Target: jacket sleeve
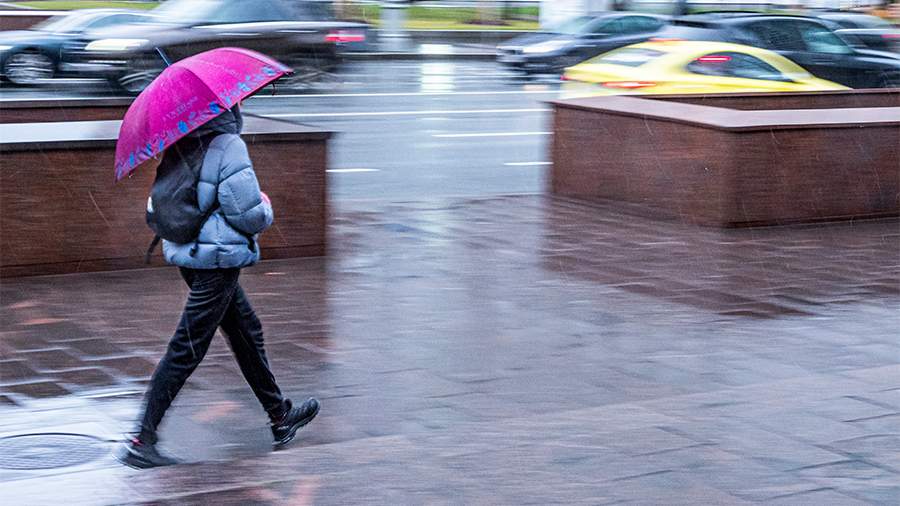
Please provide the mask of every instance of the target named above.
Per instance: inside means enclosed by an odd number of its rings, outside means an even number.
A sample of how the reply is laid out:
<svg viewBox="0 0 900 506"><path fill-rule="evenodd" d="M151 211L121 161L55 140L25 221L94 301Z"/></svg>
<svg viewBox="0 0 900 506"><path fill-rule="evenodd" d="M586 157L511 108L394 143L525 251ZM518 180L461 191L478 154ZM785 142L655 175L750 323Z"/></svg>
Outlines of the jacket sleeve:
<svg viewBox="0 0 900 506"><path fill-rule="evenodd" d="M218 192L219 204L229 225L247 234L258 234L271 225L274 219L272 206L263 200L258 182L245 143L236 135L224 145L221 165Z"/></svg>

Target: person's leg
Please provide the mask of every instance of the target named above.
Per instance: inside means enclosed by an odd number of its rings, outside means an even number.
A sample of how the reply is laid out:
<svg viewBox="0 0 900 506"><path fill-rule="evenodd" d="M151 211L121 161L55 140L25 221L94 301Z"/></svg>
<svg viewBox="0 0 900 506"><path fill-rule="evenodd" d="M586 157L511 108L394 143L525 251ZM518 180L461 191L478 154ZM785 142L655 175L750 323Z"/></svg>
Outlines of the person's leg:
<svg viewBox="0 0 900 506"><path fill-rule="evenodd" d="M263 407L269 415L275 448L283 446L294 438L298 430L306 425L316 417L320 408L319 402L314 398L309 398L298 406L294 406L290 400L284 398L269 367L265 351L261 324L239 284L221 325L223 332L229 343L244 376Z"/></svg>
<svg viewBox="0 0 900 506"><path fill-rule="evenodd" d="M187 379L200 363L208 350L212 339L230 303L237 285L239 269L198 270L182 269L182 275L190 287L190 292L178 327L168 346L166 353L157 366L144 399L145 407L138 438L141 442L152 445L156 442L158 426L167 410Z"/></svg>
<svg viewBox="0 0 900 506"><path fill-rule="evenodd" d="M288 408L269 366L264 346L262 326L243 290L238 284L221 324L221 329L227 340L244 377L262 406L272 419L277 419L285 414Z"/></svg>

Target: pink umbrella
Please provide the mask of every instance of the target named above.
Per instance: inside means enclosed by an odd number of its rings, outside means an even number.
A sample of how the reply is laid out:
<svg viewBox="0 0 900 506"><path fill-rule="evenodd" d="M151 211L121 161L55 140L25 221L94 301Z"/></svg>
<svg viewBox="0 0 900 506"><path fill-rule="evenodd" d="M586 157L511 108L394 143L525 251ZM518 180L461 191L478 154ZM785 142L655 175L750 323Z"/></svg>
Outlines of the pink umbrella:
<svg viewBox="0 0 900 506"><path fill-rule="evenodd" d="M189 133L273 81L292 72L290 68L258 52L240 48L221 48L208 51L179 61L166 68L133 102L126 113L121 126L116 148L115 175L117 181L130 174L142 163L157 155Z"/></svg>

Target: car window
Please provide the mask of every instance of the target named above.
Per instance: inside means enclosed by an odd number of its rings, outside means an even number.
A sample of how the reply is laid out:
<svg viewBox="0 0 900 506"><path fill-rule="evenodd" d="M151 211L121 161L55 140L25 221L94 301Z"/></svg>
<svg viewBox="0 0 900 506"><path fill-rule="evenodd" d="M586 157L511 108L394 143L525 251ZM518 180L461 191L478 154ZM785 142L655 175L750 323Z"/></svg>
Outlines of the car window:
<svg viewBox="0 0 900 506"><path fill-rule="evenodd" d="M658 19L646 16L635 16L631 18L632 22L635 27L635 32L641 32L654 31L658 29L662 26L662 22Z"/></svg>
<svg viewBox="0 0 900 506"><path fill-rule="evenodd" d="M660 51L642 48L626 47L605 54L591 61L591 63L598 63L618 65L633 67L638 67L651 61L666 53Z"/></svg>
<svg viewBox="0 0 900 506"><path fill-rule="evenodd" d="M781 81L791 81L776 69L762 60L747 54L732 52L720 52L705 55L689 63L686 68L691 73L714 76Z"/></svg>
<svg viewBox="0 0 900 506"><path fill-rule="evenodd" d="M621 33L625 34L638 33L645 31L644 25L641 20L645 16L629 16L618 19L621 24Z"/></svg>
<svg viewBox="0 0 900 506"><path fill-rule="evenodd" d="M115 24L117 16L113 16L100 16L94 19L87 24L84 28L87 30L100 28L112 26Z"/></svg>
<svg viewBox="0 0 900 506"><path fill-rule="evenodd" d="M103 16L90 23L87 28L92 30L97 29L110 27L123 24L138 22L144 18L141 16L129 14L117 14L113 15Z"/></svg>
<svg viewBox="0 0 900 506"><path fill-rule="evenodd" d="M642 19L653 19L643 16L624 16L602 23L600 27L595 30L595 33L606 33L614 35L618 35L636 33L647 31L646 24ZM657 29L655 25L652 29Z"/></svg>
<svg viewBox="0 0 900 506"><path fill-rule="evenodd" d="M77 32L85 29L88 24L92 22L96 15L89 12L80 12L76 11L66 15L54 16L34 26L32 29L36 30L60 33L67 32Z"/></svg>
<svg viewBox="0 0 900 506"><path fill-rule="evenodd" d="M121 23L134 23L145 22L149 20L149 16L142 14L123 14L119 15Z"/></svg>
<svg viewBox="0 0 900 506"><path fill-rule="evenodd" d="M866 46L872 49L888 51L900 53L900 39L896 39L880 37L878 38L874 37L869 39L861 46Z"/></svg>
<svg viewBox="0 0 900 506"><path fill-rule="evenodd" d="M825 17L826 20L837 24L842 28L853 29L861 27L853 22L846 19L839 19L829 18Z"/></svg>
<svg viewBox="0 0 900 506"><path fill-rule="evenodd" d="M209 24L241 23L275 21L282 21L292 18L287 13L278 6L272 2L264 0L255 0L252 2L226 2L205 21Z"/></svg>
<svg viewBox="0 0 900 506"><path fill-rule="evenodd" d="M854 16L850 17L842 16L835 16L823 15L822 19L836 23L845 28L891 28L891 23L881 18L874 16Z"/></svg>
<svg viewBox="0 0 900 506"><path fill-rule="evenodd" d="M574 35L581 33L588 33L591 26L590 23L596 19L592 16L577 16L579 17L571 18L552 28L548 31L555 33Z"/></svg>
<svg viewBox="0 0 900 506"><path fill-rule="evenodd" d="M723 30L704 28L689 26L680 26L668 25L663 28L655 37L662 39L679 39L709 41L725 41L730 39L730 34ZM758 41L755 45L760 45Z"/></svg>
<svg viewBox="0 0 900 506"><path fill-rule="evenodd" d="M604 22L592 27L591 33L598 34L608 34L615 35L625 33L625 25L622 19L616 19Z"/></svg>
<svg viewBox="0 0 900 506"><path fill-rule="evenodd" d="M160 22L179 24L197 24L205 22L212 17L217 10L219 10L222 4L217 0L168 0L151 11L151 14L155 16Z"/></svg>
<svg viewBox="0 0 900 506"><path fill-rule="evenodd" d="M804 51L806 48L804 42L794 24L785 20L769 20L765 21L752 23L746 26L744 30L754 36L761 44L764 48L782 51Z"/></svg>
<svg viewBox="0 0 900 506"><path fill-rule="evenodd" d="M846 54L854 52L849 46L830 30L815 23L801 22L796 24L801 37L807 50L811 52L838 54Z"/></svg>
<svg viewBox="0 0 900 506"><path fill-rule="evenodd" d="M330 1L322 1L295 0L286 3L291 10L293 20L314 21L331 20L335 17L333 9Z"/></svg>
<svg viewBox="0 0 900 506"><path fill-rule="evenodd" d="M606 33L606 28L608 25L609 21L599 20L595 20L592 22L590 22L583 25L578 29L577 34L597 34Z"/></svg>

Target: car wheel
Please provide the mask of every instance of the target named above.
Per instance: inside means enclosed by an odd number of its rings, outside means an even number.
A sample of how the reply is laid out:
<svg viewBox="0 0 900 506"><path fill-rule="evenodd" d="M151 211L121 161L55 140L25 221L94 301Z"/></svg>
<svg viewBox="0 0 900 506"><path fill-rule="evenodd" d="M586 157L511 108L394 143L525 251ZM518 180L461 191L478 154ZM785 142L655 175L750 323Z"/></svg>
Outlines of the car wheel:
<svg viewBox="0 0 900 506"><path fill-rule="evenodd" d="M9 56L4 66L4 74L9 81L15 84L22 85L33 85L52 78L55 72L55 68L51 58L37 51L26 51Z"/></svg>
<svg viewBox="0 0 900 506"><path fill-rule="evenodd" d="M154 61L141 59L132 61L127 71L115 80L116 84L123 90L131 94L137 94L143 91L155 78L161 74L164 68L161 63Z"/></svg>

